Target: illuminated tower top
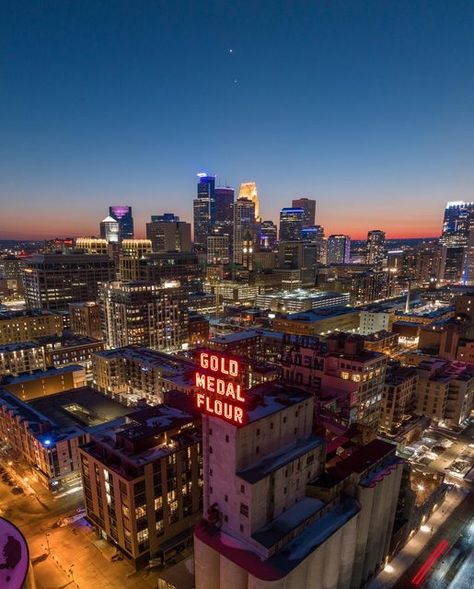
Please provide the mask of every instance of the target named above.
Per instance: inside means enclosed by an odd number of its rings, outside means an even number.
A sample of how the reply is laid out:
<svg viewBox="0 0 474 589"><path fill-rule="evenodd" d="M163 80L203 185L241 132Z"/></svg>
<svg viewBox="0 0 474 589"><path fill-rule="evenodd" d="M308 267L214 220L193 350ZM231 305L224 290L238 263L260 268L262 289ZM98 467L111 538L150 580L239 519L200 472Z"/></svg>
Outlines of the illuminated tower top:
<svg viewBox="0 0 474 589"><path fill-rule="evenodd" d="M255 182L248 182L244 183L241 183L239 193L239 198L245 198L252 201L255 207L255 218L258 222L260 219L259 201L258 196L257 187Z"/></svg>

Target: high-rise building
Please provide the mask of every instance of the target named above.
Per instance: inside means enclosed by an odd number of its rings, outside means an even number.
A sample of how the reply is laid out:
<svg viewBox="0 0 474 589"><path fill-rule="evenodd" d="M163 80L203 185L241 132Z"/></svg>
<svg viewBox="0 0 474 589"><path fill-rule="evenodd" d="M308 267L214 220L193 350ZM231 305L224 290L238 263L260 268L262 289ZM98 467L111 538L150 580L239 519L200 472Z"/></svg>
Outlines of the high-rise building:
<svg viewBox="0 0 474 589"><path fill-rule="evenodd" d="M278 232L277 227L273 221L269 220L264 220L260 225L260 248L269 250L273 251L276 247L278 239Z"/></svg>
<svg viewBox="0 0 474 589"><path fill-rule="evenodd" d="M207 173L198 173L199 181L197 185L197 197L193 201L194 238L194 243L201 248L205 250L207 243L207 236L210 234L215 221L216 210L215 201L215 176L208 175Z"/></svg>
<svg viewBox="0 0 474 589"><path fill-rule="evenodd" d="M99 284L113 280L115 271L113 262L108 256L99 254L66 254L62 255L48 254L30 256L25 262L23 269L23 280L25 287L25 297L28 308L40 308L52 310L67 310L69 303L92 301L97 299Z"/></svg>
<svg viewBox="0 0 474 589"><path fill-rule="evenodd" d="M443 247L440 274L440 279L448 283L462 282L465 278L466 254L469 255L468 248L468 243L471 223L470 221L471 217L474 212L474 202L452 201L446 204L443 221L443 229L440 241Z"/></svg>
<svg viewBox="0 0 474 589"><path fill-rule="evenodd" d="M316 201L311 199L305 198L292 199L292 208L302 208L304 211L304 227L313 226L315 225L316 213Z"/></svg>
<svg viewBox="0 0 474 589"><path fill-rule="evenodd" d="M327 241L327 264L342 264L350 262L350 237L346 235L330 235Z"/></svg>
<svg viewBox="0 0 474 589"><path fill-rule="evenodd" d="M106 239L90 237L80 237L76 239L76 249L88 254L98 254L107 255L109 252L109 247L108 242Z"/></svg>
<svg viewBox="0 0 474 589"><path fill-rule="evenodd" d="M385 256L385 232L380 230L372 230L368 232L367 239L367 263L379 269L383 268L383 263Z"/></svg>
<svg viewBox="0 0 474 589"><path fill-rule="evenodd" d="M99 305L95 301L91 302L73 303L69 304L69 311L71 323L71 331L75 334L99 340L103 339L100 311Z"/></svg>
<svg viewBox="0 0 474 589"><path fill-rule="evenodd" d="M304 241L309 242L316 245L317 249L317 262L322 264L326 264L326 243L324 233L324 228L320 225L311 226L303 227L301 234L301 239Z"/></svg>
<svg viewBox="0 0 474 589"><path fill-rule="evenodd" d="M244 199L250 200L254 204L255 218L256 221L260 221L260 208L257 187L255 182L248 182L244 183L241 183L239 191L239 199L246 198Z"/></svg>
<svg viewBox="0 0 474 589"><path fill-rule="evenodd" d="M109 215L117 221L119 225L119 240L121 241L124 239L134 239L134 222L132 214L132 207L127 205L115 205L109 207Z"/></svg>
<svg viewBox="0 0 474 589"><path fill-rule="evenodd" d="M215 196L215 221L218 223L232 223L233 219L233 212L232 208L234 201L234 189L229 187L216 187L214 192Z"/></svg>
<svg viewBox="0 0 474 589"><path fill-rule="evenodd" d="M93 386L99 390L120 400L127 405L132 405L144 398L149 405L163 404L165 392L177 388L176 382L186 383L189 379L188 377L195 365L190 359L180 356L168 354L147 348L136 346L123 347L99 352L93 355L92 360Z"/></svg>
<svg viewBox="0 0 474 589"><path fill-rule="evenodd" d="M188 313L184 291L180 287L170 286L162 286L138 281L136 282L112 282L102 285L100 299L103 311L105 333L108 346L112 348L121 347L129 345L140 345L159 350L170 351L181 349L187 343L188 331Z"/></svg>
<svg viewBox="0 0 474 589"><path fill-rule="evenodd" d="M91 441L80 449L82 475L87 515L102 536L107 538L124 552L137 568L145 566L153 559L163 564L192 543L192 528L201 514L202 480L200 473L201 433L192 416L179 409L166 405L155 407L146 407L131 413L126 417L117 419L107 427L90 428Z"/></svg>
<svg viewBox="0 0 474 589"><path fill-rule="evenodd" d="M151 240L153 252L159 253L170 252L191 252L191 227L190 223L180 221L178 217L170 213L166 213L163 215L152 215L151 222L146 224L146 234L148 239Z"/></svg>
<svg viewBox="0 0 474 589"><path fill-rule="evenodd" d="M466 248L465 252L464 269L464 280L465 284L470 286L474 285L474 215L470 215L469 223L468 236ZM446 248L442 248L444 249L444 255L445 263L444 268L446 273L446 261L447 255Z"/></svg>
<svg viewBox="0 0 474 589"><path fill-rule="evenodd" d="M110 216L108 216L100 222L100 234L102 239L107 241L108 245L109 244L119 243L119 224L117 220Z"/></svg>
<svg viewBox="0 0 474 589"><path fill-rule="evenodd" d="M140 280L140 261L148 254L152 253L152 242L148 239L126 239L121 242L119 258L119 273L121 280L128 281Z"/></svg>
<svg viewBox="0 0 474 589"><path fill-rule="evenodd" d="M301 235L304 223L305 213L304 209L300 208L294 208L286 207L281 209L280 214L280 225L279 240L288 241L297 241L301 240Z"/></svg>
<svg viewBox="0 0 474 589"><path fill-rule="evenodd" d="M207 237L207 263L212 265L217 264L228 264L230 260L230 252L229 235L212 235Z"/></svg>
<svg viewBox="0 0 474 589"><path fill-rule="evenodd" d="M243 261L243 240L249 230L254 237L256 233L255 212L255 205L253 201L246 198L239 198L234 202L233 213L234 222L233 233L233 263L242 265Z"/></svg>
<svg viewBox="0 0 474 589"><path fill-rule="evenodd" d="M169 252L167 253L154 253L146 255L140 262L140 280L159 285L168 285L172 283L179 284L182 290L189 294L193 292L202 292L202 272L197 253Z"/></svg>

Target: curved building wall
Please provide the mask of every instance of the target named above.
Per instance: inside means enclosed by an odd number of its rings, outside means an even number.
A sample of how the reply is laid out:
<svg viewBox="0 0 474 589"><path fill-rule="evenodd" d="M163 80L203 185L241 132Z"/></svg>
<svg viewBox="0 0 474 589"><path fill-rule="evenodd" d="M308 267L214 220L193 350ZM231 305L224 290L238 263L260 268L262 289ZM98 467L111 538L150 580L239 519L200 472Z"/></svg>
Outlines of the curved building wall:
<svg viewBox="0 0 474 589"><path fill-rule="evenodd" d="M0 569L0 587L11 589L35 589L35 582L27 542L21 531L12 523L4 518L0 517L0 549L2 565Z"/></svg>

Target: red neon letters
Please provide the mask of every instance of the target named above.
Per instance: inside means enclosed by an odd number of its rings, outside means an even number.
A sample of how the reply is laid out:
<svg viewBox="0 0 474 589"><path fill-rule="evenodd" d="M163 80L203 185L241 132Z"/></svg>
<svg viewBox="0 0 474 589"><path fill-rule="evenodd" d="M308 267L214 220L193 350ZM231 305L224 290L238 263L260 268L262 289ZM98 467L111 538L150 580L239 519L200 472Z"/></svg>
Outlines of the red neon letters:
<svg viewBox="0 0 474 589"><path fill-rule="evenodd" d="M240 373L239 363L235 360L224 357L214 353L202 352L199 357L199 361L202 371L196 370L195 375L195 385L198 390L196 397L197 408L210 415L214 415L236 424L244 424L244 411L241 405L245 403L245 398L242 393L241 386L237 381Z"/></svg>

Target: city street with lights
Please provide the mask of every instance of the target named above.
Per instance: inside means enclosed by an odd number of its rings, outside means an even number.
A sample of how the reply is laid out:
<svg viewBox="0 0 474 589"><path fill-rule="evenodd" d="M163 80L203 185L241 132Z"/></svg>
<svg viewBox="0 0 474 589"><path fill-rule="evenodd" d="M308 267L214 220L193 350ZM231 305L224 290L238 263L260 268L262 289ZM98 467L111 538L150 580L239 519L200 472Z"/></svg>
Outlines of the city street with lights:
<svg viewBox="0 0 474 589"><path fill-rule="evenodd" d="M453 581L465 583L472 573L472 552L474 548L473 524L474 520L474 494L463 489L454 488L443 503L400 552L385 568L370 585L370 589L403 589L421 587L435 589L457 588ZM458 549L463 540L462 552ZM455 557L449 557L450 553L455 553Z"/></svg>
<svg viewBox="0 0 474 589"><path fill-rule="evenodd" d="M192 589L193 560L188 556L162 572L155 569L136 572L126 560L117 560L111 559L117 551L106 541L100 538L81 514L84 507L81 488L54 496L37 482L31 472L22 465L8 459L4 467L11 480L21 484L24 492L16 495L13 490L18 487L11 486L0 479L0 515L7 518L17 525L28 539L30 553L38 589L59 589L68 585L79 588L99 587L109 589ZM67 515L72 522L64 526Z"/></svg>

